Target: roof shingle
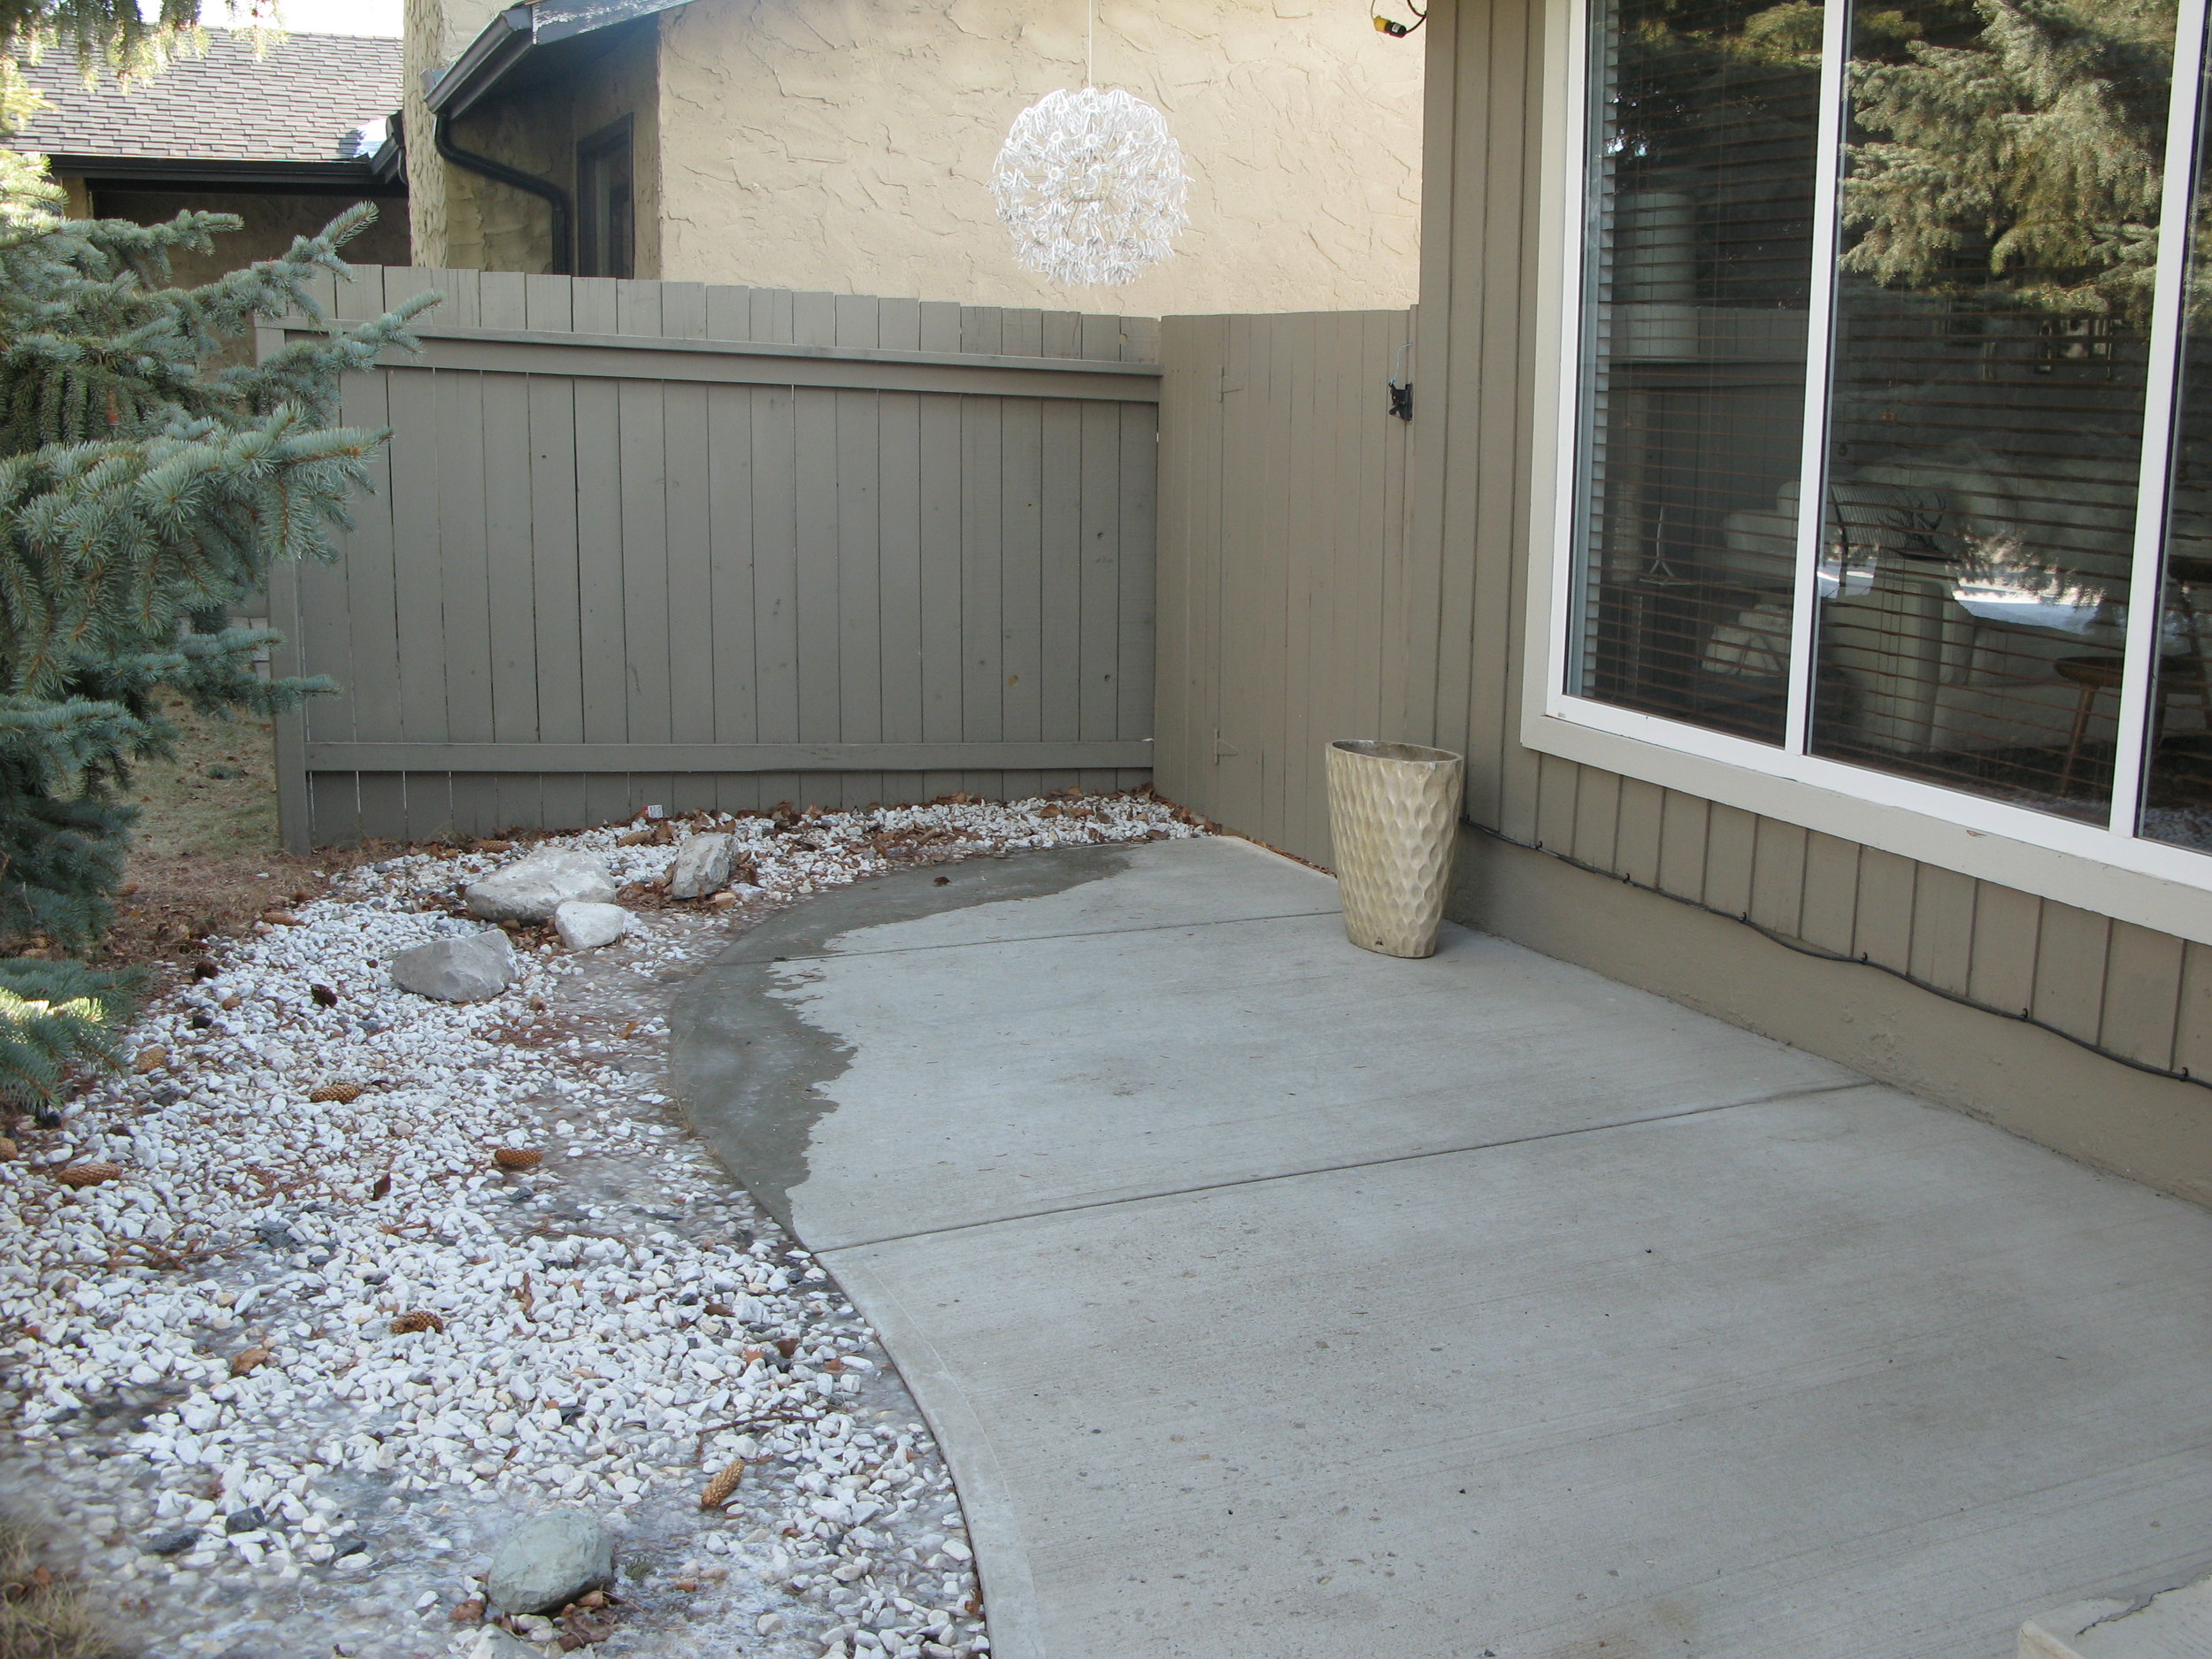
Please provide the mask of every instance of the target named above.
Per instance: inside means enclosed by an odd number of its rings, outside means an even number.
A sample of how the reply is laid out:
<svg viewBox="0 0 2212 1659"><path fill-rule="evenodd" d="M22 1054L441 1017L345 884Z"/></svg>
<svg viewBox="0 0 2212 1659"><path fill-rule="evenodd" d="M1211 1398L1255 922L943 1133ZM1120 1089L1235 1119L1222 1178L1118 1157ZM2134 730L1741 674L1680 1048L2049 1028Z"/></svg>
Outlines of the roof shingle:
<svg viewBox="0 0 2212 1659"><path fill-rule="evenodd" d="M53 108L42 111L19 133L0 143L25 152L155 159L329 162L351 156L353 129L389 115L402 103L403 42L395 38L296 34L270 45L265 56L257 58L247 32L210 28L206 58L178 57L164 70L121 93L110 75L87 89L70 48L49 51L41 64L23 65L27 80Z"/></svg>

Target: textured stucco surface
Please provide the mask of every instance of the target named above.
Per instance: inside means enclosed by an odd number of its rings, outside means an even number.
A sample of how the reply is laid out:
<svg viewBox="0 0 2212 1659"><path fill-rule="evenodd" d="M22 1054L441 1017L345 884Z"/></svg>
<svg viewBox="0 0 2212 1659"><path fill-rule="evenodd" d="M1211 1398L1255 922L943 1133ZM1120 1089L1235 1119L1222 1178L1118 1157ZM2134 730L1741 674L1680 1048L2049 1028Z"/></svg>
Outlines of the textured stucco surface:
<svg viewBox="0 0 2212 1659"><path fill-rule="evenodd" d="M672 279L958 300L978 304L1101 308L1106 291L1059 289L1017 266L986 187L992 162L1016 113L1046 91L1082 81L1083 0L924 0L897 8L864 0L703 0L661 19L662 274ZM1358 0L1105 0L1097 12L1096 81L1125 87L1164 108L1187 157L1194 224L1175 259L1110 298L1111 308L1137 313L1403 306L1415 297L1422 50L1377 35Z"/></svg>
<svg viewBox="0 0 2212 1659"><path fill-rule="evenodd" d="M576 144L626 115L632 117L636 225L635 276L659 276L655 25L649 21L609 31L582 71L529 85L514 96L488 101L455 123L459 143L574 191ZM550 213L541 199L451 165L427 142L409 146L408 161L416 264L541 273L550 268ZM439 67L454 60L501 8L484 0L408 0L406 20L410 57L409 131L428 135L433 119L422 100L419 67Z"/></svg>

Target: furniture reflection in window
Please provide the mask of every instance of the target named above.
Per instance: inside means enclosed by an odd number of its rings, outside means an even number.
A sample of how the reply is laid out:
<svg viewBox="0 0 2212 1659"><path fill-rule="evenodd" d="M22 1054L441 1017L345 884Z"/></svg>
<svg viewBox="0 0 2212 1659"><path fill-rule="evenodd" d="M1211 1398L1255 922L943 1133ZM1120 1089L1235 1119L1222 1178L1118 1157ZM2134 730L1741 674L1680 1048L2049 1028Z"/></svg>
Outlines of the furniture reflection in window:
<svg viewBox="0 0 2212 1659"><path fill-rule="evenodd" d="M2024 235L2005 241L1988 208L1916 186L1903 157L1934 165L1909 148L1932 54L1953 52L1993 73L2013 45L1979 11L1945 0L1904 0L1891 9L1855 8L1824 488L1874 500L1871 544L1845 534L1833 554L1863 572L1864 591L1828 595L1819 608L1812 752L2097 823L2109 817L2118 698L2084 698L2083 659L2124 657L2148 368L2147 314L2079 281L2079 273ZM2082 100L2163 113L2169 60L2149 51L2067 61ZM2113 150L2108 183L2154 218L2159 175L2154 153Z"/></svg>
<svg viewBox="0 0 2212 1659"><path fill-rule="evenodd" d="M581 142L577 151L577 274L626 279L633 276L634 232L632 118L626 116Z"/></svg>

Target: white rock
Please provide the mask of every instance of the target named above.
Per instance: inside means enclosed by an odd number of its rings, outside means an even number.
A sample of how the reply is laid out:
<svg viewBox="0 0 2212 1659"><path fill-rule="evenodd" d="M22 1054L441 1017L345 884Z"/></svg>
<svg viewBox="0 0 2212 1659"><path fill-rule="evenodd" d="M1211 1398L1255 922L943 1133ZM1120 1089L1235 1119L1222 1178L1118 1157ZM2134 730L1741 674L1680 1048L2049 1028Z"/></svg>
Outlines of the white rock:
<svg viewBox="0 0 2212 1659"><path fill-rule="evenodd" d="M571 901L612 902L617 892L603 860L586 853L557 849L534 853L469 886L465 893L470 913L489 920L547 921L562 903Z"/></svg>
<svg viewBox="0 0 2212 1659"><path fill-rule="evenodd" d="M553 913L553 926L564 946L570 950L585 950L612 943L623 937L629 926L629 912L620 905L572 899L560 904Z"/></svg>
<svg viewBox="0 0 2212 1659"><path fill-rule="evenodd" d="M503 931L490 930L467 938L440 940L398 953L391 961L391 979L399 989L444 1002L469 1002L496 995L518 977L518 969L511 942Z"/></svg>
<svg viewBox="0 0 2212 1659"><path fill-rule="evenodd" d="M727 882L734 860L734 838L729 833L693 834L680 846L669 878L668 895L674 899L695 899L719 890Z"/></svg>

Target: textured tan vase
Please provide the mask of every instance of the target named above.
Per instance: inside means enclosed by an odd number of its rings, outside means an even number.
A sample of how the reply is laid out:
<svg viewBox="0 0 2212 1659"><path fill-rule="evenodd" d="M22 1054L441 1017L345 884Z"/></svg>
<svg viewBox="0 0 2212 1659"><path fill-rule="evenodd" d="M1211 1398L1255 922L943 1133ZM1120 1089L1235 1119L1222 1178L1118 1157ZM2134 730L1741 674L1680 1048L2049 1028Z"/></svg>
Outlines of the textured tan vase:
<svg viewBox="0 0 2212 1659"><path fill-rule="evenodd" d="M1419 959L1434 954L1456 839L1455 826L1463 792L1463 757L1422 746L1343 739L1330 744L1326 753L1332 833L1347 933L1352 943L1381 954Z"/></svg>

